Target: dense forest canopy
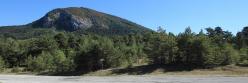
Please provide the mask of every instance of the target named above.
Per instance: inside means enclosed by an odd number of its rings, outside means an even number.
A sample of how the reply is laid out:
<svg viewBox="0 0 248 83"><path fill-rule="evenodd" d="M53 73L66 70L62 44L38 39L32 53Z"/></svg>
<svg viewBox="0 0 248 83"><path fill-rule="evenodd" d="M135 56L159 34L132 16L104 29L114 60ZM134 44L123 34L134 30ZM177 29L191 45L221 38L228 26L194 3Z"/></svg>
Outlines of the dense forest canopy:
<svg viewBox="0 0 248 83"><path fill-rule="evenodd" d="M223 31L221 27L211 28L206 28L206 33L204 33L202 29L199 33L192 32L190 28L186 28L184 32L178 34L168 33L161 27L155 32L147 32L134 34L118 35L109 35L85 34L81 34L70 32L59 32L45 35L41 35L38 37L32 37L21 39L12 36L2 35L0 39L0 69L21 67L26 69L27 71L40 72L59 72L82 71L93 71L101 69L121 67L130 67L140 65L147 65L151 64L156 65L162 65L183 66L189 68L210 68L220 66L233 64L245 66L248 65L248 27L244 27L243 31L238 32L236 36L227 31Z"/></svg>

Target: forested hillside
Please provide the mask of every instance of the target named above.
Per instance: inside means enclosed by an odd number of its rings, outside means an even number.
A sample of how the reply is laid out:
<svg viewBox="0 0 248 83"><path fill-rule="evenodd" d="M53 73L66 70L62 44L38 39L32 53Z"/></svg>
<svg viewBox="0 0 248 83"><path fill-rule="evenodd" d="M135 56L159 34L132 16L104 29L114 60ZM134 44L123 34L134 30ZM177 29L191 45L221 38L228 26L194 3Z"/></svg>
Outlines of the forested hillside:
<svg viewBox="0 0 248 83"><path fill-rule="evenodd" d="M0 27L0 36L11 37L17 39L24 39L40 37L44 35L53 35L57 33L58 32L71 32L79 34L90 34L107 35L111 36L112 35L120 35L137 34L137 33L141 34L147 32L153 32L152 30L135 23L119 17L104 13L96 11L91 9L80 7L69 7L67 8L59 8L52 10L45 15L39 19L33 22L29 23L25 25L17 26L6 26Z"/></svg>
<svg viewBox="0 0 248 83"><path fill-rule="evenodd" d="M191 32L191 28L186 28L184 32L178 34L168 33L163 29L159 28L157 32L149 32L142 34L132 34L121 36L117 35L107 36L103 36L95 34L85 34L79 35L75 33L67 32L60 32L53 35L44 35L38 38L22 39L16 39L6 36L8 37L3 36L0 40L0 69L9 68L14 68L19 67L24 68L28 71L39 72L62 72L83 71L87 72L101 69L123 67L131 67L137 65L147 65L151 64L156 65L167 65L182 66L193 69L196 68L209 68L232 64L244 66L248 65L248 41L247 39L248 27L246 27L240 32L235 36L228 31L224 31L219 27L215 28L207 28L205 33L202 31L198 33Z"/></svg>

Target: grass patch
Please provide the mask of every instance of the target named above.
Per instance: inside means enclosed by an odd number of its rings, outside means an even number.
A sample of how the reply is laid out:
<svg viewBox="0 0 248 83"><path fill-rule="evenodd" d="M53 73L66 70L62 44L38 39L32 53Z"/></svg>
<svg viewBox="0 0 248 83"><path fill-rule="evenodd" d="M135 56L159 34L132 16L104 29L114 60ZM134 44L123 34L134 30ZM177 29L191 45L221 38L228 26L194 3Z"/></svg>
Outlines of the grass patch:
<svg viewBox="0 0 248 83"><path fill-rule="evenodd" d="M33 75L36 73L25 70L25 68L20 67L16 67L14 68L4 68L0 73L1 74L8 74L15 75L20 74L20 75L24 74L28 74Z"/></svg>
<svg viewBox="0 0 248 83"><path fill-rule="evenodd" d="M84 75L87 76L111 76L116 74L113 74L113 72L109 70L98 70L100 71L90 72Z"/></svg>

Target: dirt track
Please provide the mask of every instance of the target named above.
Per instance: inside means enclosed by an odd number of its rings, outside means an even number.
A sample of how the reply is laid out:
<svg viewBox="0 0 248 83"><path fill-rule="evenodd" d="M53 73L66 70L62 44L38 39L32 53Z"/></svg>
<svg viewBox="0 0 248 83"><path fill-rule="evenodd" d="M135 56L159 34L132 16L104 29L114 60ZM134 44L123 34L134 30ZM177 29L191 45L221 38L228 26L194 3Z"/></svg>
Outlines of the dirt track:
<svg viewBox="0 0 248 83"><path fill-rule="evenodd" d="M90 76L50 76L41 76L23 75L0 75L0 83L248 83L248 77L231 77L213 76L108 76L104 77Z"/></svg>

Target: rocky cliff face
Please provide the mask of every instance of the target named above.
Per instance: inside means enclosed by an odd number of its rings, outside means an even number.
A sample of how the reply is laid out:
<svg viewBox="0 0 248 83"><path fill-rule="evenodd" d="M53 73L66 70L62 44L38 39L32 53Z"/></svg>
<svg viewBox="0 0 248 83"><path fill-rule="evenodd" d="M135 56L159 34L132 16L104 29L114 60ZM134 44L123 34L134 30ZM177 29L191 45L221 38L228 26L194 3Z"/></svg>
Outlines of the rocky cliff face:
<svg viewBox="0 0 248 83"><path fill-rule="evenodd" d="M50 12L45 16L39 20L33 23L35 24L32 24L36 27L52 28L63 29L69 31L74 31L79 29L88 28L92 27L93 25L92 21L88 18L82 18L78 16L71 14L69 14L71 13L62 9L57 9L55 10L54 10Z"/></svg>
<svg viewBox="0 0 248 83"><path fill-rule="evenodd" d="M139 31L141 31L150 30L146 28L137 24L121 18L107 14L95 11L87 8L77 7L71 7L69 8L61 8L53 10L46 14L45 16L38 20L32 23L31 22L32 27L39 28L54 28L57 30L75 31L80 30L90 30L94 29L94 31L98 30L99 31L103 30L108 31L112 30L113 31L125 31L125 32L134 30Z"/></svg>

